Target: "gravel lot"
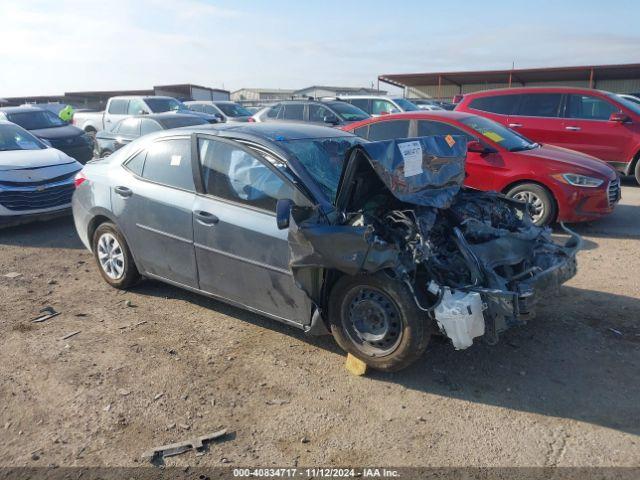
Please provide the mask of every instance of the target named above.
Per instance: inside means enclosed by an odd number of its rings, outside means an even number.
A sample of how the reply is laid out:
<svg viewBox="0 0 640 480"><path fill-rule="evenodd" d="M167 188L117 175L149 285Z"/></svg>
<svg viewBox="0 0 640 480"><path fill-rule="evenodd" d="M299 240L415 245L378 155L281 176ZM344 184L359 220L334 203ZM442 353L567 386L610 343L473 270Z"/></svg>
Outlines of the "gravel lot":
<svg viewBox="0 0 640 480"><path fill-rule="evenodd" d="M134 466L144 464L140 454L154 446L179 441L227 427L232 433L198 457L192 451L167 460L167 465L316 466L592 466L639 466L640 458L640 188L626 180L622 203L612 217L575 228L585 236L585 250L579 254L579 274L561 290L561 295L540 306L539 317L523 328L508 331L494 348L480 343L460 353L442 341L432 341L423 359L404 372L353 377L343 368L344 357L330 338L314 338L270 320L160 283L145 281L127 293L113 290L101 278L90 254L81 247L70 218L0 230L0 424L1 466ZM63 313L42 323L31 323L45 305Z"/></svg>

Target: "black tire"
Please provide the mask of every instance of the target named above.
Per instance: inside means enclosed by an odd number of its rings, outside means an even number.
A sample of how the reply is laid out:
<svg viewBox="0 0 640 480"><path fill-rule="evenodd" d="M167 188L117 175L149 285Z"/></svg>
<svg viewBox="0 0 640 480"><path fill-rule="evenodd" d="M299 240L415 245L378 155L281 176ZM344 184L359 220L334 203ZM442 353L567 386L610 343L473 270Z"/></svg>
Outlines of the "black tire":
<svg viewBox="0 0 640 480"><path fill-rule="evenodd" d="M99 225L95 231L93 236L92 243L93 251L99 271L105 281L114 288L125 289L135 284L140 279L140 275L137 269L129 248L124 238L115 225L110 222L106 222ZM115 262L115 254L112 261L117 263L117 267L112 267L111 276L109 272L109 268L104 266L100 258L101 252L105 252L100 244L101 240L106 241L109 235L117 241L121 255L121 261ZM122 270L122 274L117 274L116 268ZM117 254L118 260L120 260L120 254Z"/></svg>
<svg viewBox="0 0 640 480"><path fill-rule="evenodd" d="M506 194L507 197L514 198L525 201L527 201L526 197L539 199L541 203L542 209L540 216L536 215L532 207L532 214L535 224L539 226L545 226L549 225L555 221L557 213L557 207L554 199L551 193L544 187L538 184L532 183L523 183L511 188Z"/></svg>
<svg viewBox="0 0 640 480"><path fill-rule="evenodd" d="M111 155L113 153L109 150L103 150L100 154L100 158L105 158Z"/></svg>
<svg viewBox="0 0 640 480"><path fill-rule="evenodd" d="M405 285L381 272L371 275L343 276L337 281L332 290L329 299L329 320L333 336L340 347L361 360L374 369L389 372L401 370L420 358L426 348L432 332L431 322L426 313L418 308L412 294ZM367 341L358 336L363 334L356 325L363 325L357 320L362 318L364 323L379 325L387 325L387 330L380 328L376 332L381 335L384 331L386 336L380 341ZM364 334L367 338L371 338L371 331ZM371 314L372 309L378 313Z"/></svg>
<svg viewBox="0 0 640 480"><path fill-rule="evenodd" d="M640 186L640 159L639 157L636 161L635 168L635 173L634 171L636 181Z"/></svg>

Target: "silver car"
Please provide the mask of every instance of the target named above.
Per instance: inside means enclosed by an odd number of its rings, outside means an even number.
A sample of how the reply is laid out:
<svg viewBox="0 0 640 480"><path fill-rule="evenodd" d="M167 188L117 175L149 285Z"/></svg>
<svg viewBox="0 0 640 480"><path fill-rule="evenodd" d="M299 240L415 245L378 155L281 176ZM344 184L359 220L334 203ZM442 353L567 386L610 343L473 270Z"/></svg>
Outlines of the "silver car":
<svg viewBox="0 0 640 480"><path fill-rule="evenodd" d="M532 224L526 205L497 194L463 190L466 139L452 136L368 142L348 133L328 127L284 123L242 124L159 132L138 139L106 158L89 162L78 177L73 203L74 222L82 242L94 253L102 277L115 288L129 288L143 276L195 291L289 324L313 334L332 334L341 347L375 368L392 372L408 365L422 354L432 333L446 335L456 349L468 348L478 336L495 343L501 331L534 317L534 299L540 291L556 287L575 274L578 239L574 234L564 246L552 242L549 231Z"/></svg>

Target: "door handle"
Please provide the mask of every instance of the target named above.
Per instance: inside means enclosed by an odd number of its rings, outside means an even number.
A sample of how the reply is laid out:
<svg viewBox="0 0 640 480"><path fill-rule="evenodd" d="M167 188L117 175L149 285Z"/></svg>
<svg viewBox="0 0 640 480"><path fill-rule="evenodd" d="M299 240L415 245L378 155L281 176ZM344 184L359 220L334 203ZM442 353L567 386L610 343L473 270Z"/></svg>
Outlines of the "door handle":
<svg viewBox="0 0 640 480"><path fill-rule="evenodd" d="M122 186L116 186L114 190L119 196L127 198L127 197L131 197L133 195L133 191L130 189L126 187Z"/></svg>
<svg viewBox="0 0 640 480"><path fill-rule="evenodd" d="M522 124L518 123L510 123L507 125L511 128L515 128L522 127Z"/></svg>
<svg viewBox="0 0 640 480"><path fill-rule="evenodd" d="M581 129L581 127L575 126L568 126L564 129L571 131L580 131Z"/></svg>
<svg viewBox="0 0 640 480"><path fill-rule="evenodd" d="M204 211L196 211L194 213L198 222L205 225L213 225L219 223L219 218L211 213Z"/></svg>

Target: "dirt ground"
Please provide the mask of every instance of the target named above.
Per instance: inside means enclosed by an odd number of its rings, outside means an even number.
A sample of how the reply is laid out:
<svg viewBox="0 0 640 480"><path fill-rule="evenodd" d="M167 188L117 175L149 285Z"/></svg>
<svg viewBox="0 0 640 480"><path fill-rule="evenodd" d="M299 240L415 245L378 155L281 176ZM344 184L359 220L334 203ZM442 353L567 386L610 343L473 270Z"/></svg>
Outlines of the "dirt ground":
<svg viewBox="0 0 640 480"><path fill-rule="evenodd" d="M111 289L100 277L91 255L81 247L70 218L0 230L0 466L134 466L145 464L140 455L149 448L226 428L232 433L201 455L190 452L167 460L167 465L232 466L639 466L640 454L640 188L626 180L622 203L612 217L576 228L585 236L585 250L579 254L579 274L561 289L561 295L539 306L539 316L526 326L505 333L496 347L479 343L459 353L443 341L432 341L424 357L410 368L395 374L368 373L365 377L354 377L343 368L345 359L330 337L310 338L296 330L218 302L148 280L126 293ZM46 305L62 313L40 324L31 322Z"/></svg>

